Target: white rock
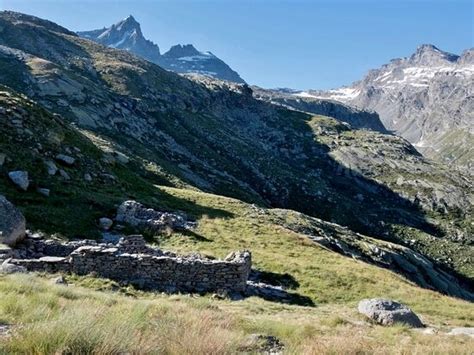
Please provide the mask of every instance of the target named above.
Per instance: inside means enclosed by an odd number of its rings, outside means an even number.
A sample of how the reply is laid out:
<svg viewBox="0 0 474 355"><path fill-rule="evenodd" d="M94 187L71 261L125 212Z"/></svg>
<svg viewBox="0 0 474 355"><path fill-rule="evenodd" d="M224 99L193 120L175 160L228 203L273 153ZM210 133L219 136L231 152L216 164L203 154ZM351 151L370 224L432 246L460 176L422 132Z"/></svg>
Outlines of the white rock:
<svg viewBox="0 0 474 355"><path fill-rule="evenodd" d="M13 171L8 174L8 175L11 181L21 189L25 191L27 190L29 185L28 172L24 171Z"/></svg>

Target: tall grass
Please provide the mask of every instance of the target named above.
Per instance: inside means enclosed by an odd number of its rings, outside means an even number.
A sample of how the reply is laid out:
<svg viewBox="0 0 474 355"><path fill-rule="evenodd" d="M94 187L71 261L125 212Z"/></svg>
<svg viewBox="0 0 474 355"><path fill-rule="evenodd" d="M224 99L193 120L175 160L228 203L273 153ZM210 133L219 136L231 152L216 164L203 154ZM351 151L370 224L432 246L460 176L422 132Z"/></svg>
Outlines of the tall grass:
<svg viewBox="0 0 474 355"><path fill-rule="evenodd" d="M201 306L191 307L185 302L170 303L166 299L160 302L144 299L136 299L113 294L101 293L80 289L49 285L44 281L28 276L21 275L1 279L0 318L2 323L12 324L14 332L0 343L2 353L33 354L113 354L134 353L139 354L154 353L177 354L219 354L232 352L240 341L241 333L235 330L233 317Z"/></svg>
<svg viewBox="0 0 474 355"><path fill-rule="evenodd" d="M240 302L218 301L203 297L172 296L138 293L133 297L106 291L95 291L77 286L52 285L47 279L31 275L0 276L0 323L11 325L11 334L7 336L0 335L0 354L218 354L233 354L238 352L248 334L257 333L277 336L285 345L287 354L451 354L470 354L474 346L474 338L420 334L401 326L386 328L361 321L352 308L341 305L323 306L314 308L275 304L253 298Z"/></svg>

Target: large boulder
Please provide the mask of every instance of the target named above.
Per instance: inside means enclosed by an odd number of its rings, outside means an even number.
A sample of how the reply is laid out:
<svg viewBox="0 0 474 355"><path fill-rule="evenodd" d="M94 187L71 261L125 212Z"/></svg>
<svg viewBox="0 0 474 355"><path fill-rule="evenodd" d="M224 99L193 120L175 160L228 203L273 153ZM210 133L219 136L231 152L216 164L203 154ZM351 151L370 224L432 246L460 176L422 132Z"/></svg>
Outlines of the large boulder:
<svg viewBox="0 0 474 355"><path fill-rule="evenodd" d="M25 219L21 212L11 203L7 200L4 196L0 195L0 243L12 246L24 238L26 231L25 232L26 224Z"/></svg>
<svg viewBox="0 0 474 355"><path fill-rule="evenodd" d="M365 299L360 301L358 307L358 311L374 321L382 325L392 325L396 323L401 323L416 328L423 327L424 325L415 313L409 308L407 306L392 300L384 299Z"/></svg>

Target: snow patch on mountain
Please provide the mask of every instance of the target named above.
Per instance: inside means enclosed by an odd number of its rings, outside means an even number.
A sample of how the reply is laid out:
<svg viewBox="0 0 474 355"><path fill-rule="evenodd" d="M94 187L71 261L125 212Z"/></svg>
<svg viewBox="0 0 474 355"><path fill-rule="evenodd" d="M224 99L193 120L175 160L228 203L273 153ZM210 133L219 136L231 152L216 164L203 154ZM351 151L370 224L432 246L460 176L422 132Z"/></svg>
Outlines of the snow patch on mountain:
<svg viewBox="0 0 474 355"><path fill-rule="evenodd" d="M446 158L448 162L457 160L459 155L474 157L474 144L474 137L472 133L474 126L474 59L474 49L468 49L460 56L443 51L432 45L420 45L412 56L392 60L378 69L371 70L363 79L343 88L325 91L310 90L296 93L296 96L335 100L358 108L377 112L387 129L391 130L407 139L423 153L430 157L431 152L436 152L438 157ZM448 134L453 131L460 132L465 141L465 147L458 144L454 153ZM439 145L440 140L446 145L446 156L442 155L444 147ZM474 162L470 166L474 170Z"/></svg>

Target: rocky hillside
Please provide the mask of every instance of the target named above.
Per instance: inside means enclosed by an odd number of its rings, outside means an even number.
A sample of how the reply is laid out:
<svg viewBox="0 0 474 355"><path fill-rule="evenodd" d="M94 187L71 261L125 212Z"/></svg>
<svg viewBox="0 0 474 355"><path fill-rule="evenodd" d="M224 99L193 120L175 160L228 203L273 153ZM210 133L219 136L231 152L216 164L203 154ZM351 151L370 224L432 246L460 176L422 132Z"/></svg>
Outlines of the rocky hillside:
<svg viewBox="0 0 474 355"><path fill-rule="evenodd" d="M314 98L309 95L306 97L302 95L294 96L299 91L280 89L264 89L254 86L253 89L255 98L293 110L305 112L312 114L328 116L335 118L340 121L348 124L355 129L365 129L372 130L387 134L389 133L384 126L377 113L357 109L339 102L327 99L322 99Z"/></svg>
<svg viewBox="0 0 474 355"><path fill-rule="evenodd" d="M19 123L13 116L17 108L5 107L4 122L19 129L2 130L1 148L11 161L4 167L0 185L8 198L24 209L30 226L73 236L89 230L99 217L114 210L114 205L127 196L156 207L152 185L165 185L229 196L260 206L295 210L327 223L333 223L370 238L407 247L432 262L435 277L424 277L423 282L409 274L415 269L401 267L397 270L422 285L461 296L459 287L468 290L467 280L473 277L472 210L472 182L461 173L426 160L404 139L372 130L356 129L337 119L295 111L254 98L252 89L247 86L200 76L180 76L122 50L106 47L80 37L50 22L17 13L1 12L0 65L8 70L0 71L0 82L35 101L35 110L42 110L45 124L55 116L74 139L62 141L51 147L46 144L50 130L32 121L35 115L23 114ZM19 193L8 176L12 171L27 171L35 187L50 189L51 196L46 200L32 190ZM49 177L42 161L55 159L65 173ZM160 193L161 207L174 206L184 210L179 201ZM58 154L69 156L74 162L69 164L58 158ZM32 142L32 146L19 143L17 135ZM450 277L454 286L446 285L444 273ZM24 159L14 159L20 150ZM35 147L39 142L45 151ZM46 211L53 217L44 218Z"/></svg>
<svg viewBox="0 0 474 355"><path fill-rule="evenodd" d="M473 78L474 72L473 49L468 49L459 56L441 50L432 45L421 45L411 57L396 59L378 69L372 70L361 80L347 87L326 92L314 91L295 93L296 96L332 99L360 108L377 112L386 128L395 132L414 144L417 149L428 157L434 158L444 163L454 163L473 172L474 148L473 126L474 118L473 96L474 92Z"/></svg>
<svg viewBox="0 0 474 355"><path fill-rule="evenodd" d="M121 49L129 51L168 70L179 73L193 73L230 81L240 83L244 83L243 79L223 61L210 52L204 52L198 51L192 44L184 45L176 45L171 47L169 51L161 55L158 46L145 38L142 33L140 25L132 16L128 16L127 18L107 28L89 31L78 32L78 35L84 38L89 39L109 47Z"/></svg>

